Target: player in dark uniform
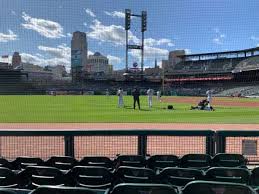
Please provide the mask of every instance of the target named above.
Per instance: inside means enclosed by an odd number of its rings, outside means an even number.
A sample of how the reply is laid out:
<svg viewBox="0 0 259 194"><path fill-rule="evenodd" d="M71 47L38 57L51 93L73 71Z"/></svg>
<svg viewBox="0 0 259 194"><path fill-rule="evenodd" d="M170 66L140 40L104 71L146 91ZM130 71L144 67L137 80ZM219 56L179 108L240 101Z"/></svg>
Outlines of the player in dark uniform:
<svg viewBox="0 0 259 194"><path fill-rule="evenodd" d="M140 110L140 100L139 99L140 93L138 89L139 88L134 88L133 92L132 93L134 102L133 105L135 110L136 103L136 101Z"/></svg>

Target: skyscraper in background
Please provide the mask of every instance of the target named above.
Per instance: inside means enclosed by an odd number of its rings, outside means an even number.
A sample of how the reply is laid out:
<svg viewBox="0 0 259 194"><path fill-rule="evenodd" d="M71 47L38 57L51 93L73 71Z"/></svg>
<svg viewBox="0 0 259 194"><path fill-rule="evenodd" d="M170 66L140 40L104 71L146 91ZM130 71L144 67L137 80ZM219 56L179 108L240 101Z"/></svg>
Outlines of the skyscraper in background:
<svg viewBox="0 0 259 194"><path fill-rule="evenodd" d="M82 77L82 73L83 67L85 67L87 64L87 57L88 49L87 42L86 33L77 31L73 33L73 36L71 42L71 69L72 81L75 83L80 81Z"/></svg>
<svg viewBox="0 0 259 194"><path fill-rule="evenodd" d="M20 66L21 66L21 61L22 63L21 58L21 57L19 53L20 52L14 52L12 59L12 66L14 69Z"/></svg>

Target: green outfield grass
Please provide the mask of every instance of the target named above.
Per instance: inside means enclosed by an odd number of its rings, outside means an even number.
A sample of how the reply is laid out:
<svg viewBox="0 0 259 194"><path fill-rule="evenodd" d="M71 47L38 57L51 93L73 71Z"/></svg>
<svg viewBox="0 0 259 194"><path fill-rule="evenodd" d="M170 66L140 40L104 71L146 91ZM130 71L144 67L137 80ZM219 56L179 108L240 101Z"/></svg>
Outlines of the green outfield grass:
<svg viewBox="0 0 259 194"><path fill-rule="evenodd" d="M132 97L128 96L124 98L125 104L125 108L117 108L117 96L45 96L0 96L0 123L29 123L27 122L35 123L78 122L98 122L102 123L107 122L118 122L167 123L250 123L259 123L259 108L226 107L216 107L216 111L211 112L205 111L189 110L192 104L177 104L173 103L175 110L166 110L168 103L158 103L155 97L153 101L154 104L152 109L147 108L147 99L143 95L141 98L141 104L142 110L134 110L132 107ZM256 99L239 99L242 101L256 101Z"/></svg>

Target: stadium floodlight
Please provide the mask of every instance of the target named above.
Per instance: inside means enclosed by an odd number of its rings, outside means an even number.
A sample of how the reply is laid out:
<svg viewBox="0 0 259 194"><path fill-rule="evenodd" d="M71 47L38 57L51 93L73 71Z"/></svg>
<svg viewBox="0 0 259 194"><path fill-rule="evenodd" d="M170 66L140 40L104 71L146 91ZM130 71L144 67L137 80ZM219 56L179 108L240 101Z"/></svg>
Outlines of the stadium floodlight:
<svg viewBox="0 0 259 194"><path fill-rule="evenodd" d="M141 31L143 32L147 30L147 12L146 11L142 11L142 16L141 14L142 22L142 26Z"/></svg>
<svg viewBox="0 0 259 194"><path fill-rule="evenodd" d="M129 30L131 25L131 10L129 9L125 9L125 30Z"/></svg>

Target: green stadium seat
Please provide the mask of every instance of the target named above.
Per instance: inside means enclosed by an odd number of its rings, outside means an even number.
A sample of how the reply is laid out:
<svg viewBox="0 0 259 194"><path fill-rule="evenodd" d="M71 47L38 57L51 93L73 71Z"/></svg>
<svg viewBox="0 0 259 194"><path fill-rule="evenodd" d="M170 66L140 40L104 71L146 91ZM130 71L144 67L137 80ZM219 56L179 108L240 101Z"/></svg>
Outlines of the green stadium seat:
<svg viewBox="0 0 259 194"><path fill-rule="evenodd" d="M113 174L106 168L105 167L91 166L85 167L87 166L76 166L67 173L67 177L71 180L71 186L77 186L95 189L107 189L111 187L112 185L113 178Z"/></svg>
<svg viewBox="0 0 259 194"><path fill-rule="evenodd" d="M44 164L44 161L40 158L36 157L32 157L22 156L21 157L17 157L12 163L14 167L18 170L22 170L26 168L28 166L38 166L36 165L40 166Z"/></svg>
<svg viewBox="0 0 259 194"><path fill-rule="evenodd" d="M111 191L110 194L177 194L177 193L176 189L169 185L157 184L137 184L129 183L125 183L123 184L119 184L114 187ZM108 192L106 193L108 194Z"/></svg>
<svg viewBox="0 0 259 194"><path fill-rule="evenodd" d="M173 155L153 155L155 156L151 156L147 161L147 167L154 170L159 170L163 169L167 167L175 167L179 165L179 158L177 156Z"/></svg>
<svg viewBox="0 0 259 194"><path fill-rule="evenodd" d="M244 168L240 168L224 167L212 167L214 168L210 168L206 173L206 180L213 181L226 182L241 183L245 184L249 184L249 182L251 174L249 170Z"/></svg>
<svg viewBox="0 0 259 194"><path fill-rule="evenodd" d="M29 193L32 194L104 194L105 192L105 190L94 190L86 188L74 187L67 187L49 186L42 186Z"/></svg>
<svg viewBox="0 0 259 194"><path fill-rule="evenodd" d="M18 177L16 173L9 169L4 167L0 167L0 188L7 188L18 187Z"/></svg>
<svg viewBox="0 0 259 194"><path fill-rule="evenodd" d="M182 187L186 185L188 183L192 181L199 180L204 180L204 175L202 170L185 168L169 167L164 169L157 175L157 179L160 180L160 183L173 185L175 186Z"/></svg>
<svg viewBox="0 0 259 194"><path fill-rule="evenodd" d="M113 169L113 162L107 157L95 156L97 157L93 156L87 156L89 157L85 157L79 161L78 165L81 166L94 166L105 167L111 170Z"/></svg>
<svg viewBox="0 0 259 194"><path fill-rule="evenodd" d="M203 169L207 169L211 167L212 163L212 159L210 155L206 154L186 154L188 155L184 155L181 159L181 167L184 168L192 168Z"/></svg>
<svg viewBox="0 0 259 194"><path fill-rule="evenodd" d="M120 155L114 160L115 164L116 167L123 166L141 167L143 167L145 166L145 157L140 155Z"/></svg>
<svg viewBox="0 0 259 194"><path fill-rule="evenodd" d="M0 157L0 167L5 167L6 168L13 169L14 168L12 164L7 160L4 158Z"/></svg>
<svg viewBox="0 0 259 194"><path fill-rule="evenodd" d="M243 184L233 183L220 182L208 181L194 181L187 184L182 191L182 194L255 194L256 192L252 188L248 186Z"/></svg>
<svg viewBox="0 0 259 194"><path fill-rule="evenodd" d="M0 194L18 194L16 192L10 189L4 188L0 188Z"/></svg>
<svg viewBox="0 0 259 194"><path fill-rule="evenodd" d="M215 167L246 167L247 162L246 158L243 155L239 154L233 154L223 153L219 153L214 156L212 160Z"/></svg>
<svg viewBox="0 0 259 194"><path fill-rule="evenodd" d="M142 167L133 167L121 166L115 171L114 176L114 182L115 184L124 183L155 183L156 181L156 176L154 171L150 169Z"/></svg>
<svg viewBox="0 0 259 194"><path fill-rule="evenodd" d="M78 162L75 158L67 156L53 156L47 160L45 164L45 165L50 166L57 168L61 170L67 171L71 169L78 164Z"/></svg>
<svg viewBox="0 0 259 194"><path fill-rule="evenodd" d="M259 187L259 167L255 167L257 168L254 168L251 172L250 184L253 186Z"/></svg>
<svg viewBox="0 0 259 194"><path fill-rule="evenodd" d="M66 183L65 175L62 172L62 171L54 167L42 166L28 166L27 168L19 173L19 176L21 181L20 183L20 187L30 189L34 189L40 186L45 185L64 186Z"/></svg>

